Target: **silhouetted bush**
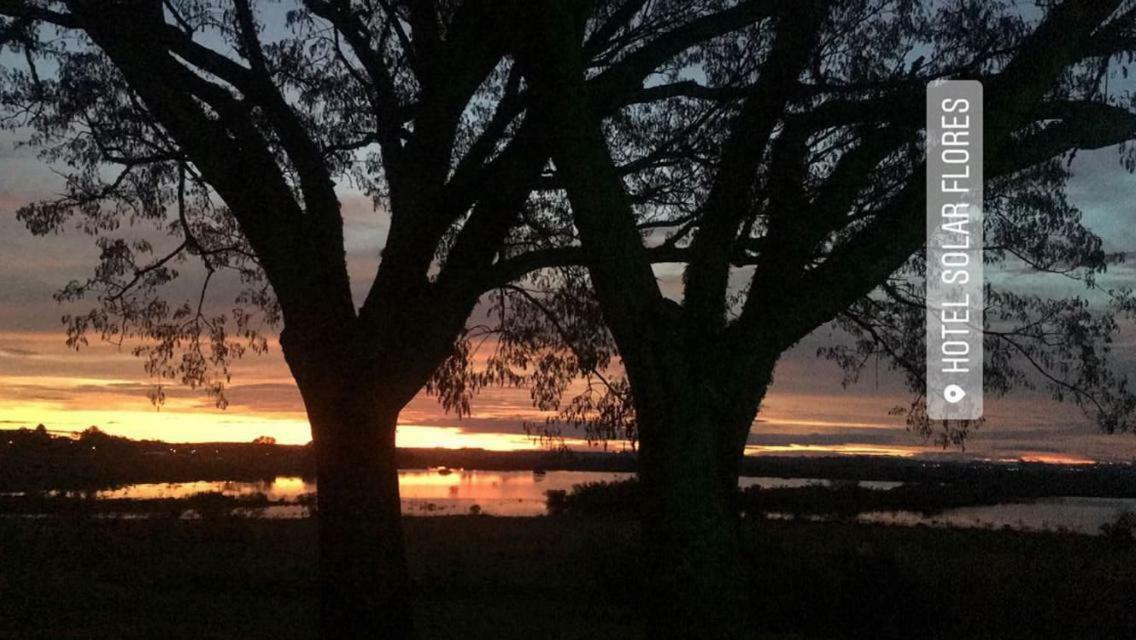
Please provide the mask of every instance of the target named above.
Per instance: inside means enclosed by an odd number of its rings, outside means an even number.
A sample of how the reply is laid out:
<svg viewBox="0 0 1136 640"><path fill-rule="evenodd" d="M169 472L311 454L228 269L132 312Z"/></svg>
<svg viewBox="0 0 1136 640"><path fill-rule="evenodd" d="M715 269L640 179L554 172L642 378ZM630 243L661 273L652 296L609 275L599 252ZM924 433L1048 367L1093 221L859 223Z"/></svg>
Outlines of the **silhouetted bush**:
<svg viewBox="0 0 1136 640"><path fill-rule="evenodd" d="M1136 513L1126 511L1119 514L1114 522L1103 524L1100 528L1101 534L1108 540L1120 546L1129 546L1136 543Z"/></svg>
<svg viewBox="0 0 1136 640"><path fill-rule="evenodd" d="M641 501L641 488L637 479L632 479L610 482L591 482L573 486L570 492L555 490L546 492L546 504L549 515L566 515L596 517L608 517L637 515Z"/></svg>

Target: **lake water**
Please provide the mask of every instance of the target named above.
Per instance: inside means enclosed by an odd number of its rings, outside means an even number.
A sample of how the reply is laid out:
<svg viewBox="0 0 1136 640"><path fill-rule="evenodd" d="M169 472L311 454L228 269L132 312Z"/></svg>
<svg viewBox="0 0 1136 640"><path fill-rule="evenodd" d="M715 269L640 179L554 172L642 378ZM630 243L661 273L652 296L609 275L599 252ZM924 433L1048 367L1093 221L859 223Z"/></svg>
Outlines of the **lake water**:
<svg viewBox="0 0 1136 640"><path fill-rule="evenodd" d="M609 482L627 479L635 474L616 472L555 471L547 472L424 469L400 471L400 487L404 514L424 516L469 514L473 511L496 516L538 516L546 513L546 492L552 490L570 490L573 486L588 482ZM931 516L905 511L865 513L858 517L860 521L886 524L999 528L1006 526L1026 530L1066 530L1090 534L1098 534L1101 525L1115 520L1124 511L1136 512L1136 499L1058 497L1018 503L950 509ZM272 501L296 502L315 493L315 484L298 477L279 477L267 482L231 482L209 481L182 483L143 483L95 492L95 497L103 499L126 499L183 498L200 492L218 492L233 496L263 493ZM825 480L798 478L747 477L740 480L741 487L786 488L832 484ZM307 508L297 504L271 506L253 513L262 517L293 518L308 516ZM887 490L899 486L899 482L862 481L859 486L879 490Z"/></svg>
<svg viewBox="0 0 1136 640"><path fill-rule="evenodd" d="M540 474L529 471L494 471L426 469L422 470L404 470L399 473L403 512L409 515L445 515L468 514L475 505L483 513L501 516L536 516L545 514L545 492L551 490L570 490L573 486L587 482L610 482L630 478L631 473L557 471ZM125 499L184 498L200 492L218 492L232 496L263 493L272 501L292 502L315 493L316 485L299 477L279 477L270 482L233 482L207 481L183 483L142 483L96 492L95 497L105 499ZM303 517L307 509L291 506L272 506L263 515L270 517Z"/></svg>
<svg viewBox="0 0 1136 640"><path fill-rule="evenodd" d="M1079 533L1098 534L1103 524L1114 522L1121 513L1128 512L1136 513L1136 499L1076 497L1053 497L1034 500L1029 502L966 507L951 509L930 516L909 511L877 512L861 514L857 519L863 522L906 525L924 524L930 526L997 528L1007 527L1020 530L1066 530Z"/></svg>

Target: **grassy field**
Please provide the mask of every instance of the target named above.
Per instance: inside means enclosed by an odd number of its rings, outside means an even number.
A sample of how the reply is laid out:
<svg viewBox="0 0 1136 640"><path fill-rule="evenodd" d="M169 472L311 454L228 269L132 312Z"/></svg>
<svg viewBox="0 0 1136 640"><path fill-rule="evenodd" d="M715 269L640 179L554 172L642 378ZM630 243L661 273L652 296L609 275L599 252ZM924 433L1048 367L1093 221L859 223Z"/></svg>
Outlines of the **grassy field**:
<svg viewBox="0 0 1136 640"><path fill-rule="evenodd" d="M755 638L1032 638L1095 639L1136 637L1136 548L1107 539L1068 535L887 527L835 523L761 522L745 525L746 546L753 575L751 611ZM314 638L314 529L312 521L274 521L227 518L212 521L59 519L0 519L0 638L83 638ZM422 638L638 638L635 525L619 519L448 517L407 519L407 534L417 591L417 617Z"/></svg>

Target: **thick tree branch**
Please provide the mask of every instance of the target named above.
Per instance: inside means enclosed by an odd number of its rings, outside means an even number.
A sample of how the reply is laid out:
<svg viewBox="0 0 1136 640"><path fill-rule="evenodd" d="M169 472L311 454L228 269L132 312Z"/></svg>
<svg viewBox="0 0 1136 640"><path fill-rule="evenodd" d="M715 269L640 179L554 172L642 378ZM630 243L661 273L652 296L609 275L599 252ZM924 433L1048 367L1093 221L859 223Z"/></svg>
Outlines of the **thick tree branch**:
<svg viewBox="0 0 1136 640"><path fill-rule="evenodd" d="M703 218L692 242L692 258L685 272L684 306L688 312L690 326L701 331L715 332L725 321L725 295L728 284L729 257L739 226L751 211L753 186L775 126L781 119L787 104L793 100L801 74L812 59L818 40L819 26L826 17L826 7L810 1L782 15L779 20L773 47L762 66L754 95L745 100L724 145L714 183L703 207Z"/></svg>
<svg viewBox="0 0 1136 640"><path fill-rule="evenodd" d="M655 321L665 304L634 222L630 202L604 139L593 101L585 98L584 66L576 36L574 19L559 2L543 2L531 8L525 17L534 28L518 53L539 113L558 124L550 134L553 160L568 192L598 297L605 306L605 319L619 343L626 359L655 359L658 336L651 335Z"/></svg>
<svg viewBox="0 0 1136 640"><path fill-rule="evenodd" d="M589 88L596 111L601 112L609 111L613 104L618 104L627 93L639 89L645 79L656 69L673 57L697 44L746 27L776 14L778 10L779 3L768 0L744 0L730 8L692 20L654 38L588 82Z"/></svg>
<svg viewBox="0 0 1136 640"><path fill-rule="evenodd" d="M350 311L350 296L344 270L339 278L332 277L336 266L306 259L311 255L311 239L304 236L301 212L265 140L249 120L247 111L228 91L191 72L168 54L168 32L160 4L132 6L116 11L104 8L92 12L76 2L72 9L86 24L86 31L109 56L148 109L230 207L255 250L285 310L299 311L314 303L308 292L319 289L334 300L334 292L340 292L338 312ZM218 116L207 114L199 101L209 104ZM258 176L254 184L245 177ZM219 144L225 140L234 140L234 144Z"/></svg>
<svg viewBox="0 0 1136 640"><path fill-rule="evenodd" d="M1081 59L1083 45L1120 2L1094 2L1071 0L1056 7L1036 30L1022 43L1014 59L987 85L986 180L1020 170L1083 144L1096 148L1136 137L1136 119L1107 109L1068 104L1045 105L1042 101L1046 88L1070 65ZM738 347L761 336L776 335L785 349L875 288L922 246L924 232L923 205L925 187L922 163L913 169L905 189L877 211L873 222L852 235L819 266L762 298L730 330ZM1045 113L1048 108L1057 114L1101 116L1105 125L1098 131L1087 122L1056 127L1042 140L1035 141L1036 149L1023 153L1027 145L1011 137L1014 131L1033 122L1037 113ZM785 323L761 311L778 308L777 318L792 317L793 323Z"/></svg>

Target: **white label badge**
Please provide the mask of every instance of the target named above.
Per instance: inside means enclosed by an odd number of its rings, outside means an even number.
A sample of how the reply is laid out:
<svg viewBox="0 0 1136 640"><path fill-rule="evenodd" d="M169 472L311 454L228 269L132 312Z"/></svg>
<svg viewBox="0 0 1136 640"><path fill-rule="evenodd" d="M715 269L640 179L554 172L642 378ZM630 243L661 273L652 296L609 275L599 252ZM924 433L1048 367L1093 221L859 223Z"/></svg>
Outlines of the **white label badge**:
<svg viewBox="0 0 1136 640"><path fill-rule="evenodd" d="M974 420L982 417L983 403L983 87L978 81L938 81L928 84L926 98L927 166L926 247L926 371L928 416L935 420Z"/></svg>

